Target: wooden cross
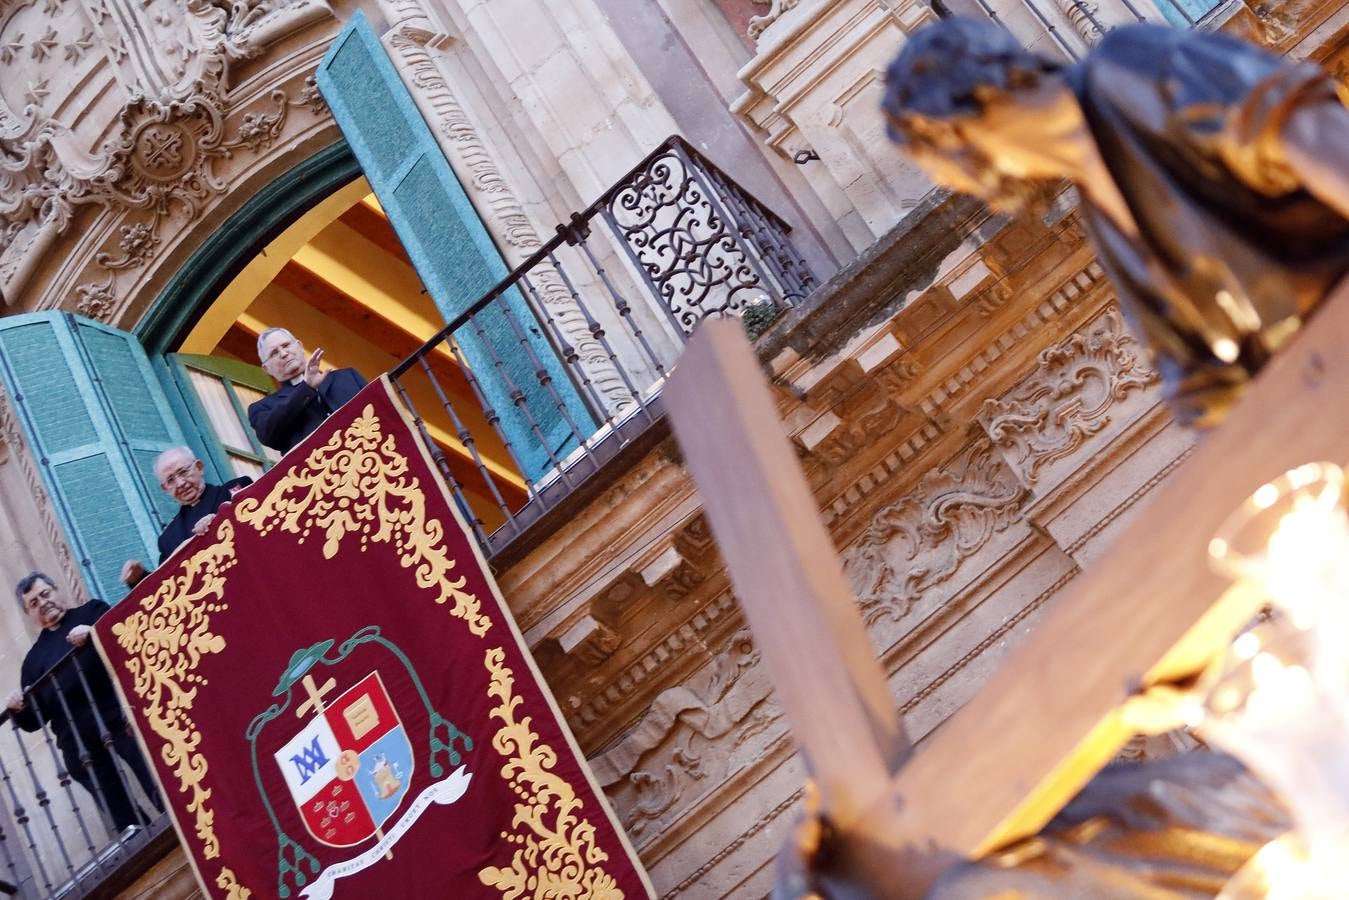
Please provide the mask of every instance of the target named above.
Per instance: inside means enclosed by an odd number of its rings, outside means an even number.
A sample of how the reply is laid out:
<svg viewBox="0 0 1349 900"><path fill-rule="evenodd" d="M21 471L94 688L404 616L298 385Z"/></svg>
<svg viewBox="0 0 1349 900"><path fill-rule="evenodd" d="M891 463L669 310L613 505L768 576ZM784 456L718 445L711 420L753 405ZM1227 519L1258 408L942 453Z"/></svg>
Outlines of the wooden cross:
<svg viewBox="0 0 1349 900"><path fill-rule="evenodd" d="M306 674L303 679L302 684L309 698L299 705L296 710L297 717L303 718L311 708L315 715L321 714L326 706L324 699L335 687L336 683L334 678L329 678L321 687L317 685L311 674Z"/></svg>
<svg viewBox="0 0 1349 900"><path fill-rule="evenodd" d="M1207 544L1224 517L1261 484L1306 461L1349 461L1349 352L1349 287L1328 297L1311 322L1274 358L1221 427L1203 436L1194 454L1162 485L1106 554L1060 593L1039 625L1010 652L983 688L907 758L899 714L871 647L812 495L780 422L759 364L737 320L706 320L692 338L664 392L667 408L710 524L805 764L821 789L822 812L837 826L850 868L878 895L921 898L944 868L1037 832L1132 736L1120 708L1143 688L1183 680L1201 670L1258 609L1263 599L1247 588L1230 587L1207 567Z"/></svg>

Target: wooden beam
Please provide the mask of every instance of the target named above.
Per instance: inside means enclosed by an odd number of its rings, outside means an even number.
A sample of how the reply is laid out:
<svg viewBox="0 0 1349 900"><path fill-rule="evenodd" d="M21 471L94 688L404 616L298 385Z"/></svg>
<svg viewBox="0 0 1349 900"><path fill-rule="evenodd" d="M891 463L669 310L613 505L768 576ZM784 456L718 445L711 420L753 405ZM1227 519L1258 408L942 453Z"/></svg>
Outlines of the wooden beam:
<svg viewBox="0 0 1349 900"><path fill-rule="evenodd" d="M258 333L254 332L237 320L222 337L214 349L223 351L248 364L255 365L257 356L256 345Z"/></svg>
<svg viewBox="0 0 1349 900"><path fill-rule="evenodd" d="M1270 363L1221 427L1204 436L1194 455L1172 475L1098 563L1081 575L1053 602L1044 620L1009 654L981 691L926 741L866 819L864 832L897 854L976 856L1039 830L1130 737L1118 709L1138 687L1183 679L1201 669L1259 609L1263 597L1251 589L1228 586L1207 564L1207 545L1225 516L1261 484L1305 462L1349 460L1349 421L1342 412L1349 380L1349 289L1346 285L1332 295L1303 330ZM922 896L940 862L910 884L913 896Z"/></svg>
<svg viewBox="0 0 1349 900"><path fill-rule="evenodd" d="M664 391L665 403L689 469L780 703L791 724L793 736L819 789L823 809L833 823L845 829L875 798L888 790L890 777L908 749L898 712L806 479L778 416L772 395L738 319L705 320L692 337Z"/></svg>
<svg viewBox="0 0 1349 900"><path fill-rule="evenodd" d="M413 265L402 244L382 210L363 203L356 203L340 216L339 220L385 252L399 260L410 269Z"/></svg>
<svg viewBox="0 0 1349 900"><path fill-rule="evenodd" d="M272 282L314 309L389 353L393 362L401 361L418 349L432 334L422 336L410 332L384 314L379 308L346 291L337 283L291 259L277 274ZM452 399L477 405L465 376L448 349L432 354L430 361L437 377Z"/></svg>

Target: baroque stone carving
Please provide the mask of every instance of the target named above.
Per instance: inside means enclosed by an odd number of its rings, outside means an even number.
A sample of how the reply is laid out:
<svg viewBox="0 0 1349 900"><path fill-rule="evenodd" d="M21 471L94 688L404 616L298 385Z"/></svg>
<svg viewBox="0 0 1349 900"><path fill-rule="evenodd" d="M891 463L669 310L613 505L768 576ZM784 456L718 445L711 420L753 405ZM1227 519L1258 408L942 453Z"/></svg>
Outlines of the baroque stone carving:
<svg viewBox="0 0 1349 900"><path fill-rule="evenodd" d="M755 5L770 6L769 10L763 14L752 18L748 21L747 32L748 36L756 39L772 24L776 21L786 12L794 8L799 4L799 0L754 0Z"/></svg>
<svg viewBox="0 0 1349 900"><path fill-rule="evenodd" d="M724 761L731 751L766 729L780 714L768 701L771 687L766 678L754 677L759 655L746 628L736 633L712 663L688 682L660 693L638 725L618 744L590 762L599 782L608 789L630 834L639 835L689 794L692 788L709 778L708 765L712 759Z"/></svg>
<svg viewBox="0 0 1349 900"><path fill-rule="evenodd" d="M925 590L950 578L964 560L982 548L993 535L1005 529L1018 518L1021 504L1027 493L987 439L979 439L948 465L928 472L905 497L879 510L845 557L845 570L868 624L884 617L900 620Z"/></svg>
<svg viewBox="0 0 1349 900"><path fill-rule="evenodd" d="M423 110L450 158L457 163L455 172L467 177L466 189L471 187L478 211L507 242L527 255L543 245L518 198L512 193L481 134L462 106L426 48L426 42L433 36L415 25L403 25L386 39L390 49L400 57L400 68L411 76L410 90L430 108ZM635 406L633 398L600 339L604 333L595 331L577 306L566 284L554 268L543 264L530 272L531 289L560 333L564 358L579 363L610 413L617 414Z"/></svg>
<svg viewBox="0 0 1349 900"><path fill-rule="evenodd" d="M75 210L92 205L116 216L137 210L143 217L119 227L114 245L94 254L94 263L106 272L140 267L154 255L163 219L172 214L194 219L208 199L227 190L214 165L240 152L260 153L278 137L290 106L313 104L307 96L295 104L279 89L251 109L234 109L229 102L228 62L260 53L267 44L331 12L325 0L146 0L120 5L114 17L106 0L83 3L54 3L45 15L35 4L0 17L0 85L0 91L0 297L17 297L54 241L69 231ZM120 105L102 122L75 113L93 101L80 92L102 83L121 95Z"/></svg>
<svg viewBox="0 0 1349 900"><path fill-rule="evenodd" d="M1134 341L1122 324L1118 310L1112 307L1085 329L1039 355L1036 374L1005 397L985 401L978 417L994 444L1008 451L1019 474L1027 484L1035 485L1044 466L1073 454L1088 438L1110 424L1109 410L1115 403L1159 380L1159 375L1136 356Z"/></svg>
<svg viewBox="0 0 1349 900"><path fill-rule="evenodd" d="M1095 43L1103 35L1103 29L1097 16L1099 9L1098 5L1084 0L1056 0L1056 4L1063 15L1070 23L1078 35L1088 43Z"/></svg>
<svg viewBox="0 0 1349 900"><path fill-rule="evenodd" d="M112 290L113 280L111 276L102 283L87 283L76 287L76 294L79 299L76 304L76 312L86 317L103 321L108 320L117 301Z"/></svg>
<svg viewBox="0 0 1349 900"><path fill-rule="evenodd" d="M894 429L903 417L904 409L891 394L891 390L883 389L879 394L865 399L854 410L844 410L839 413L845 420L842 426L834 429L812 452L826 463L836 466L844 464L864 448L875 445L878 438ZM907 371L908 367L897 364L893 368L896 372ZM886 384L887 389L894 383Z"/></svg>

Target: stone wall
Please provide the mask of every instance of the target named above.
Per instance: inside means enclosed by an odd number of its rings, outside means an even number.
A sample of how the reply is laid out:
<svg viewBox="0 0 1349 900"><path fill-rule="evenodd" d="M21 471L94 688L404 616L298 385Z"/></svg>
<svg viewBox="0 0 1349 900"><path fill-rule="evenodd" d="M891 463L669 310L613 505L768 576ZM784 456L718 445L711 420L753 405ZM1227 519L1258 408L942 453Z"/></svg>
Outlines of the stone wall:
<svg viewBox="0 0 1349 900"><path fill-rule="evenodd" d="M361 6L375 22L453 165L509 260L525 256L565 213L586 203L669 131L702 122L693 142L726 148L715 158L791 219L824 262L855 262L759 342L778 388L779 407L844 561L899 706L919 740L980 688L1004 653L1188 454L1192 441L1159 406L1157 378L1126 331L1068 203L1048 222L1005 224L966 204L937 197L885 151L871 108L884 62L927 8L888 0L780 0L760 4L752 52L679 0L662 0L665 33L681 37L709 91L727 106L704 118L642 64L652 53L605 0L364 0L247 0L236 4L106 0L144 12L135 33L114 32L97 0L36 0L0 6L0 141L21 167L0 172L0 291L6 313L63 307L127 327L137 322L193 249L263 184L337 137L309 76L341 20ZM535 534L499 578L556 696L663 894L762 896L803 776L674 444L668 439L632 467L604 473L607 489L551 534ZM31 565L73 572L11 418L0 406L0 504L5 576ZM1312 2L1231 8L1230 26L1301 56L1343 67L1343 7ZM0 677L9 677L26 637L12 615L0 622L12 651L0 653ZM726 127L739 86L726 73L742 72L748 133ZM49 37L30 11L59 8L70 26ZM1022 31L1030 14L1020 2L994 4ZM819 154L801 166L786 158L802 148ZM155 73L133 68L147 57L163 63Z"/></svg>
<svg viewBox="0 0 1349 900"><path fill-rule="evenodd" d="M920 741L983 685L1004 651L1048 609L1058 592L1095 558L1148 494L1188 455L1193 437L1173 424L1159 397L1159 379L1126 329L1072 212L1053 224L1001 224L976 213L963 220L964 239L945 252L931 227L917 226L828 286L763 341L778 388L779 407L832 533L910 733ZM802 772L715 549L672 440L613 482L603 497L501 574L501 583L564 710L663 895L758 896L769 890L769 867L801 784ZM908 261L928 254L934 262L919 279L903 272ZM853 314L831 329L817 323L851 305ZM949 204L925 211L933 224L949 212Z"/></svg>

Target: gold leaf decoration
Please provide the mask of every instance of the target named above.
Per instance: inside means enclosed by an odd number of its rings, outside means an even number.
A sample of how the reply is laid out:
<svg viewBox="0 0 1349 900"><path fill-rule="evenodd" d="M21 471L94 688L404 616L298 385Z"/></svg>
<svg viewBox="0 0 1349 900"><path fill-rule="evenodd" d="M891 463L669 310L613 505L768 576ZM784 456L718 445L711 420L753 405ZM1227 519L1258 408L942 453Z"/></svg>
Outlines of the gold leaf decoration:
<svg viewBox="0 0 1349 900"><path fill-rule="evenodd" d="M499 701L489 714L502 722L492 741L493 748L507 760L500 771L520 800L516 803L511 832L502 832L501 839L515 847L510 868L490 866L478 871L482 883L500 890L505 900L521 898L594 898L616 900L625 896L613 877L601 867L609 855L595 843L595 827L582 815L584 804L566 780L552 771L558 754L532 730L530 717L515 718L522 699L513 694L514 673L504 664L505 655L501 647L487 650L485 663L491 677L487 695Z"/></svg>
<svg viewBox="0 0 1349 900"><path fill-rule="evenodd" d="M222 653L227 643L210 629L211 616L228 608L222 599L226 571L236 563L233 523L225 520L217 527L218 540L181 561L176 572L161 582L157 590L139 601L139 609L111 628L115 639L128 655L125 666L133 678L132 687L140 702L135 705L152 731L163 740L161 758L177 779L179 792L191 794L186 810L195 815L195 832L201 843L204 858L219 857L219 843L213 829L214 812L208 805L212 792L205 782L209 764L199 752L201 736L191 713L198 689L207 680L195 671L204 655Z"/></svg>
<svg viewBox="0 0 1349 900"><path fill-rule="evenodd" d="M238 883L235 875L231 869L227 867L221 870L216 879L216 886L226 891L225 900L248 900L251 896L251 891Z"/></svg>
<svg viewBox="0 0 1349 900"><path fill-rule="evenodd" d="M403 568L414 568L418 588L438 590L437 603L453 602L452 615L464 620L473 634L482 637L492 625L475 595L463 589L466 577L450 577L457 561L449 556L442 521L428 517L425 495L418 479L409 474L408 462L397 447L394 436L385 437L371 403L349 426L334 433L327 443L312 450L303 461L279 478L265 498L248 498L235 505L234 517L265 535L274 529L298 535L302 544L316 531L322 534L324 559L333 559L343 542L355 536L363 553L371 543L395 545Z"/></svg>

